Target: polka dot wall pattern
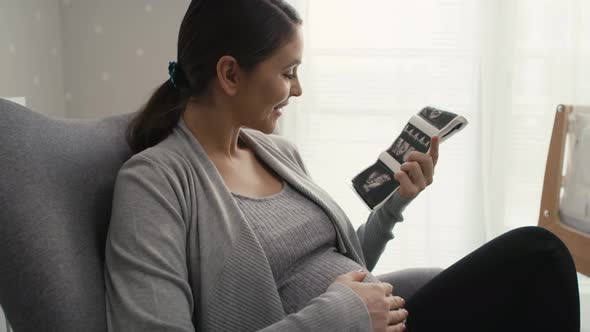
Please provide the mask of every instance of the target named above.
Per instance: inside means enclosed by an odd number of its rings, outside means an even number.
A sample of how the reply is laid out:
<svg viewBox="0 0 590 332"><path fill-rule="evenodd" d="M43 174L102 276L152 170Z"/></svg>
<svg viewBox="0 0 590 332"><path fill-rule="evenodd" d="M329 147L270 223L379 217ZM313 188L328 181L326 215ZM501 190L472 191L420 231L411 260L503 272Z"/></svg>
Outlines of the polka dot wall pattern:
<svg viewBox="0 0 590 332"><path fill-rule="evenodd" d="M122 2L113 0L95 1L69 0L1 0L0 5L0 30L7 32L0 35L0 45L4 45L4 52L0 52L0 68L4 75L0 79L0 96L11 97L25 96L27 100L27 105L40 112L60 117L93 118L136 111L145 101L154 89L167 79L167 62L176 59L176 42L181 21L190 0L170 2L133 0ZM4 2L10 13L2 9Z"/></svg>
<svg viewBox="0 0 590 332"><path fill-rule="evenodd" d="M50 115L61 116L65 115L63 91L61 48L61 25L59 3L55 0L0 0L0 73L0 97L24 97L28 106L39 111Z"/></svg>
<svg viewBox="0 0 590 332"><path fill-rule="evenodd" d="M112 0L96 1L60 0L63 16L64 63L69 64L64 70L65 101L68 117L93 118L137 111L155 89L167 79L167 62L176 58L176 43L179 26L190 0L166 3L159 1L131 1L121 2Z"/></svg>

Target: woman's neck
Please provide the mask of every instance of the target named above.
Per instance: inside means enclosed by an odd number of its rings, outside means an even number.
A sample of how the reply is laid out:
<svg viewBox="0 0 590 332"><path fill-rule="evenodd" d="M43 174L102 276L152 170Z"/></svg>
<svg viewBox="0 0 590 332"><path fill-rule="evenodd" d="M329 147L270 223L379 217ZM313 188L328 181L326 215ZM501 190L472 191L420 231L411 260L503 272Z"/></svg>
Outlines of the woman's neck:
<svg viewBox="0 0 590 332"><path fill-rule="evenodd" d="M219 108L215 109L189 104L182 115L187 126L191 132L203 147L207 153L211 158L232 160L240 157L247 147L241 139L239 139L240 127L232 117L230 111Z"/></svg>

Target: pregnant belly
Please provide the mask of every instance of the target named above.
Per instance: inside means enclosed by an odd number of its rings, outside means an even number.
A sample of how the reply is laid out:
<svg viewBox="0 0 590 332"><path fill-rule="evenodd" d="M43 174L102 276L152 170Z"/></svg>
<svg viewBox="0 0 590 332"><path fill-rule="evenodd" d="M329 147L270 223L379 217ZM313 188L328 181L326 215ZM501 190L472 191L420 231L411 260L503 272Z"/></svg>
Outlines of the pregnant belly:
<svg viewBox="0 0 590 332"><path fill-rule="evenodd" d="M363 268L361 265L338 252L333 247L310 256L294 265L282 280L278 281L279 292L286 314L297 312L306 305L309 301L325 292L329 285L333 283L337 276ZM363 282L380 282L375 276L369 273Z"/></svg>

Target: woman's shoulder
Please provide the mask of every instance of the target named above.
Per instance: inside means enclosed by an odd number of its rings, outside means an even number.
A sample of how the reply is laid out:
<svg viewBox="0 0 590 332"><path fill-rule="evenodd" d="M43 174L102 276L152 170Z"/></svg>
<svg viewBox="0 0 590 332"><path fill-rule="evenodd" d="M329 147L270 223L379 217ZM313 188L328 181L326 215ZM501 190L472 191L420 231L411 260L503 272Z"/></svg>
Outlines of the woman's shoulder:
<svg viewBox="0 0 590 332"><path fill-rule="evenodd" d="M177 138L169 137L155 145L135 154L128 160L124 163L123 168L139 163L145 164L149 164L155 167L162 168L173 173L180 171L185 171L196 166L191 164L190 159L194 163L199 164L203 162L199 154L194 151L186 151L186 142L179 142ZM284 156L299 164L300 158L297 148L291 141L283 136L276 134L266 134L257 130L247 128L243 128L248 137L260 145L267 153Z"/></svg>
<svg viewBox="0 0 590 332"><path fill-rule="evenodd" d="M144 168L147 167L160 170L170 174L179 174L179 172L185 172L188 168L188 162L186 157L181 154L181 152L176 149L171 148L163 141L155 145L139 152L131 156L123 165L121 169L129 168L140 165Z"/></svg>

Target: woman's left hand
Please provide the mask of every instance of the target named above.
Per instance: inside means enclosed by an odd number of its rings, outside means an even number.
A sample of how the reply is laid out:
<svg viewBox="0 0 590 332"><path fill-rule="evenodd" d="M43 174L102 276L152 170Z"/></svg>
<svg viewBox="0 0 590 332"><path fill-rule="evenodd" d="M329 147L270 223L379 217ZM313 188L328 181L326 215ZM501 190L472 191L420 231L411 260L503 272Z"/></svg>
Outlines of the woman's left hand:
<svg viewBox="0 0 590 332"><path fill-rule="evenodd" d="M429 185L433 182L434 169L438 160L439 146L439 136L434 136L431 140L431 147L427 154L416 151L411 152L408 157L406 162L402 163L400 170L394 174L394 177L400 184L399 190L400 196L406 199L412 199L415 197Z"/></svg>

